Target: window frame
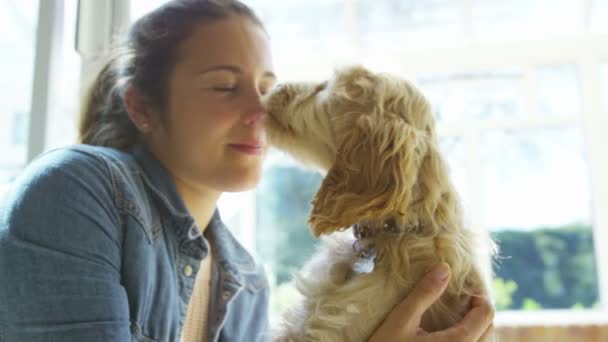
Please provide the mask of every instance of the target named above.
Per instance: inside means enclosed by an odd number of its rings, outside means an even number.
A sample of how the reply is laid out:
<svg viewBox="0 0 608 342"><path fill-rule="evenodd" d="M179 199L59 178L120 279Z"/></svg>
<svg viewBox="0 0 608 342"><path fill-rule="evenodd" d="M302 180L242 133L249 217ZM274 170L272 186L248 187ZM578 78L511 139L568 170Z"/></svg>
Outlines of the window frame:
<svg viewBox="0 0 608 342"><path fill-rule="evenodd" d="M593 229L597 270L600 309L558 310L542 309L533 311L509 310L497 312L495 322L497 326L542 325L556 325L578 323L608 323L608 252L601 247L601 241L608 241L608 211L601 208L608 208L608 177L602 176L608 174L608 154L602 154L601 146L608 145L608 135L604 134L600 127L608 127L608 110L603 110L601 100L602 85L600 80L602 61L608 61L608 34L591 32L590 27L592 0L584 0L582 12L584 31L568 37L515 41L508 41L499 46L494 43L471 41L462 47L432 48L408 48L386 60L374 64L396 66L398 73L415 76L427 73L472 73L518 66L524 69L524 77L530 85L534 67L551 65L572 64L576 66L581 88L580 96L582 109L580 117L562 118L533 117L529 119L493 120L459 126L455 125L438 127L439 137L456 136L462 138L467 152L466 167L470 170L469 179L471 199L470 216L473 229L482 229L481 209L482 203L480 175L481 169L478 146L480 133L487 129L511 129L545 127L572 127L581 128L585 139L584 148L587 153L590 173ZM462 4L463 31L470 35L472 28L472 10L473 0L464 0ZM532 112L533 94L529 86L525 93L528 112ZM345 0L345 13L352 13L352 0ZM350 35L353 45L357 46L357 33L353 30ZM491 261L487 259L485 263L486 273L490 275ZM353 27L356 17L346 21Z"/></svg>

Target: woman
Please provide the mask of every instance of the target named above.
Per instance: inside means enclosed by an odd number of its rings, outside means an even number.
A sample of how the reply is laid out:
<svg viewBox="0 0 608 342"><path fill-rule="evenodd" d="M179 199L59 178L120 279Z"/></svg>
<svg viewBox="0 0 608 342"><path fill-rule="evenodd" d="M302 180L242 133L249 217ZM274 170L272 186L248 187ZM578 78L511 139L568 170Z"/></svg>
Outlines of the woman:
<svg viewBox="0 0 608 342"><path fill-rule="evenodd" d="M0 219L0 341L267 341L269 288L263 271L226 229L215 207L221 192L248 190L257 184L267 147L261 121L265 113L260 98L276 83L266 31L251 10L236 0L175 0L139 19L132 28L127 41L98 75L83 111L80 132L82 144L44 154L28 166L6 201ZM449 275L449 268L440 264L435 272L422 281L414 293L397 306L370 340L377 341L479 341L490 335L493 310L482 298L473 303L471 313L458 325L446 331L430 334L417 330L420 317L441 293Z"/></svg>

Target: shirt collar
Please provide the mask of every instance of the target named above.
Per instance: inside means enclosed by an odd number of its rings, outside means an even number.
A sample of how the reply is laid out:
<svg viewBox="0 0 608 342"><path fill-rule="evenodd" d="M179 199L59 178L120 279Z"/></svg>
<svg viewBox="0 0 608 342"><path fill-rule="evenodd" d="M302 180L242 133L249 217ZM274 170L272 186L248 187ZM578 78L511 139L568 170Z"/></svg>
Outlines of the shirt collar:
<svg viewBox="0 0 608 342"><path fill-rule="evenodd" d="M198 256L202 257L206 254L205 237L201 234L192 217L189 213L168 171L144 144L139 144L133 147L131 153L140 165L147 179L148 186L165 207L167 208L178 228L176 232L182 242L187 244L189 249ZM219 266L234 278L235 282L243 284L247 274L256 273L256 264L250 255L235 238L222 221L220 214L216 207L212 218L206 230L206 234L213 241L213 245Z"/></svg>
<svg viewBox="0 0 608 342"><path fill-rule="evenodd" d="M138 144L133 147L131 153L135 159L140 165L150 184L148 184L157 196L159 196L164 203L173 214L179 216L190 216L184 202L179 194L171 176L169 172L144 144Z"/></svg>
<svg viewBox="0 0 608 342"><path fill-rule="evenodd" d="M255 261L251 256L237 240L225 225L222 220L219 211L216 209L209 226L207 227L209 239L213 240L213 245L216 249L219 263L226 271L234 273L239 277L245 274L255 273L257 271Z"/></svg>

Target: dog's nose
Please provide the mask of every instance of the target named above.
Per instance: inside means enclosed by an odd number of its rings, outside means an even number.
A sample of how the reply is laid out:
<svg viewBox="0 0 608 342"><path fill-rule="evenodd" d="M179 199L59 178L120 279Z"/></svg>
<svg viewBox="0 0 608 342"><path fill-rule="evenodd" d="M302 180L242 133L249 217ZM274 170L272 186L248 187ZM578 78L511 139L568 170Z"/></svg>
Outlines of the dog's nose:
<svg viewBox="0 0 608 342"><path fill-rule="evenodd" d="M284 85L277 85L271 92L266 99L266 109L269 114L273 115L279 112L288 105L293 98L294 93L292 87L288 85L282 84Z"/></svg>

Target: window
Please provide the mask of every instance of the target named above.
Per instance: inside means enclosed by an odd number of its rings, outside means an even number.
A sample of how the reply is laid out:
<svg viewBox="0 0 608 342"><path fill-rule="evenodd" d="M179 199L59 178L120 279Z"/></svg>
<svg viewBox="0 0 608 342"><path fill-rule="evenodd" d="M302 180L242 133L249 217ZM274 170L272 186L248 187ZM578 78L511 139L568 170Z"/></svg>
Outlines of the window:
<svg viewBox="0 0 608 342"><path fill-rule="evenodd" d="M473 33L476 38L488 41L504 40L550 38L562 36L582 31L583 25L583 12L584 8L579 2L566 0L518 0L507 2L496 0L473 1L471 12Z"/></svg>
<svg viewBox="0 0 608 342"><path fill-rule="evenodd" d="M167 0L130 0L130 13L131 21L136 21L140 17L146 13L151 11L167 2Z"/></svg>
<svg viewBox="0 0 608 342"><path fill-rule="evenodd" d="M464 35L464 30L460 19L461 8L458 2L443 0L419 1L382 1L372 2L361 0L354 2L355 20L357 24L355 33L361 37L360 44L365 51L372 51L376 49L392 49L397 48L401 45L410 44L429 46L442 44L443 45L462 40ZM396 46L395 42L402 42Z"/></svg>
<svg viewBox="0 0 608 342"><path fill-rule="evenodd" d="M418 82L433 104L441 131L460 135L469 145L467 163L459 167L468 170L468 184L472 191L464 192L457 186L465 202L465 208L479 216L477 221L484 229L489 229L501 248L501 255L495 266L495 287L499 298L498 309L518 309L592 307L598 302L598 281L595 267L591 220L591 195L583 135L578 123L581 115L581 102L577 72L574 65L551 65L536 67L527 73L520 68L490 72L421 77ZM584 266L569 262L574 254L576 260L584 260ZM523 264L530 271L521 273ZM450 164L454 170L454 160L449 160Z"/></svg>
<svg viewBox="0 0 608 342"><path fill-rule="evenodd" d="M3 76L0 80L0 88L4 90L1 95L0 108L0 200L6 192L12 180L26 163L28 128L31 103L35 43L37 23L38 1L28 1L8 0L0 3L0 20L3 24L3 33L0 37L0 51L11 51L0 55L0 64Z"/></svg>
<svg viewBox="0 0 608 342"><path fill-rule="evenodd" d="M519 53L505 56L493 48L507 42L514 49L532 39L548 44L555 38L565 38L584 33L584 5L568 1L518 1L516 6L492 0L459 3L440 1L380 1L370 5L363 1L345 1L337 12L335 2L324 2L326 16L308 16L270 9L266 0L249 1L262 18L271 36L278 73L282 80L318 80L328 76L333 66L351 61L340 54L358 53L356 60L376 69L387 70L415 79L432 104L438 120L441 148L450 166L450 175L464 203L466 219L476 228L489 230L502 249L501 256L494 263L494 285L500 310L587 309L600 307L599 266L596 262L594 236L597 214L592 211L592 195L589 147L582 121L585 115L582 104L588 94L583 92L581 67L577 58L557 58L542 51L527 53L523 47ZM256 194L257 252L267 262L274 288L273 311L275 315L298 298L290 277L313 252L316 241L311 238L306 222L311 200L322 178L317 173L304 169L284 154L276 153L269 158L263 178ZM329 14L335 15L332 32L319 36L311 27L326 27ZM295 27L302 27L296 47L284 32ZM343 35L345 42L331 45L331 35ZM392 57L388 66L382 53L403 56L402 61ZM293 9L300 2L293 0L280 5ZM303 46L322 53L299 53ZM477 40L475 47L468 48L460 43ZM432 55L438 47L445 57ZM435 34L447 39L432 39Z"/></svg>
<svg viewBox="0 0 608 342"><path fill-rule="evenodd" d="M537 115L548 118L574 118L578 120L582 114L581 107L580 85L577 67L571 63L564 65L552 65L537 67L532 71L531 76L533 97L531 105L533 112L529 115Z"/></svg>
<svg viewBox="0 0 608 342"><path fill-rule="evenodd" d="M577 128L533 128L529 129L492 130L482 133L481 146L483 202L483 221L501 248L501 256L496 263L495 271L498 281L515 284L516 288L511 294L514 298L499 304L499 309L578 308L589 308L598 304L598 283L594 258L593 230L590 208L590 193L587 164L585 160L582 131ZM507 293L498 293L506 297Z"/></svg>
<svg viewBox="0 0 608 342"><path fill-rule="evenodd" d="M243 1L251 6L262 21L272 37L270 43L272 47L276 73L286 79L305 79L320 78L332 69L332 61L351 59L355 54L352 42L353 36L349 30L350 16L344 12L344 0L315 0L309 1L289 0L285 1L263 0ZM323 54L317 53L323 50Z"/></svg>
<svg viewBox="0 0 608 342"><path fill-rule="evenodd" d="M592 2L592 7L590 11L590 31L598 33L608 33L608 1L604 0L597 0Z"/></svg>
<svg viewBox="0 0 608 342"><path fill-rule="evenodd" d="M524 111L525 104L522 99L521 88L522 78L521 71L515 70L506 70L499 72L489 72L484 74L437 75L419 76L418 82L433 105L438 125L443 128L452 127L460 124L467 125L473 122L483 121L498 120L517 117L521 118L529 115Z"/></svg>
<svg viewBox="0 0 608 342"><path fill-rule="evenodd" d="M74 143L78 108L78 96L66 96L66 94L79 94L80 60L74 49L75 24L77 2L73 1L40 3L36 1L18 1L8 0L0 4L0 16L8 31L0 37L0 46L6 51L12 51L0 57L4 77L0 81L4 90L0 107L0 152L0 199L6 194L13 180L24 166L36 155L46 150ZM30 134L30 123L46 122L46 126L35 128L35 134ZM43 6L45 18L38 18L39 6ZM45 30L40 32L36 30L40 22L44 22ZM39 39L50 44L39 44ZM35 54L35 48L44 47Z"/></svg>
<svg viewBox="0 0 608 342"><path fill-rule="evenodd" d="M256 191L256 238L257 252L261 258L266 263L270 281L273 289L272 308L274 318L280 312L298 299L298 294L291 281L292 276L305 261L312 255L317 244L317 240L313 238L307 224L307 218L311 208L310 202L321 182L321 174L305 169L291 158L280 152L273 151L269 156L265 166L263 177Z"/></svg>
<svg viewBox="0 0 608 342"><path fill-rule="evenodd" d="M469 201L470 193L469 179L466 164L467 166L467 157L465 141L461 136L451 136L445 135L439 138L440 151L445 158L448 165L450 178L463 202L463 207L470 207L471 203ZM470 220L470 217L465 220Z"/></svg>
<svg viewBox="0 0 608 342"><path fill-rule="evenodd" d="M45 150L61 147L76 143L77 137L77 126L80 102L77 95L83 93L81 86L81 69L82 63L81 58L75 49L75 45L77 12L77 1L64 1L62 29L56 42L61 44L59 53L62 58L57 58L53 67L56 76L53 80L52 86L54 91L53 100L50 104L47 121L48 126L45 146ZM65 94L75 94L75 96L65 96Z"/></svg>
<svg viewBox="0 0 608 342"><path fill-rule="evenodd" d="M604 112L604 113L608 113L608 64L604 64L603 66L602 64L601 83L601 89L602 87L600 94L602 101L602 108Z"/></svg>

